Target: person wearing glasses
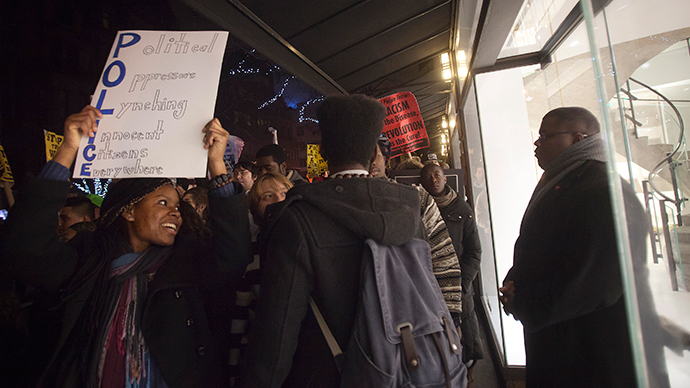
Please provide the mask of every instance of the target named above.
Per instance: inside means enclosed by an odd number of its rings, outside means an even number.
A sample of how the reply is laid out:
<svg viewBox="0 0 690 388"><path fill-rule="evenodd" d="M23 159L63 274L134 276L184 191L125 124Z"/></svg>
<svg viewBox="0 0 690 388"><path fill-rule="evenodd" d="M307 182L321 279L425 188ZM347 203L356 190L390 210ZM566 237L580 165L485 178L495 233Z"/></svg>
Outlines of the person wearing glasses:
<svg viewBox="0 0 690 388"><path fill-rule="evenodd" d="M592 113L582 107L562 107L548 112L542 120L535 152L538 164L545 171L535 189L524 215L514 250L514 262L500 289L505 311L524 325L526 359L526 387L637 387L624 295L607 173L606 150L597 119ZM644 210L628 182L622 181L631 252L635 266L638 297L642 314L642 328L652 339L659 331L659 320L655 312L645 272L647 223ZM660 364L649 366L656 387L669 386L659 342L645 344L647 359Z"/></svg>

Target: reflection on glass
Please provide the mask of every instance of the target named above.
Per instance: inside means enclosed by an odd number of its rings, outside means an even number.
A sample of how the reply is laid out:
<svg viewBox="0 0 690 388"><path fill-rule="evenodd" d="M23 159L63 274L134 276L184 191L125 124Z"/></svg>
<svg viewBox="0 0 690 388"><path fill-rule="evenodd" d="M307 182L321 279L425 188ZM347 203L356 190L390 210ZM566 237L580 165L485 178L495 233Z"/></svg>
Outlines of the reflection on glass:
<svg viewBox="0 0 690 388"><path fill-rule="evenodd" d="M650 377L667 372L671 387L687 387L690 383L690 294L688 288L690 273L690 216L685 198L690 197L690 168L683 124L687 127L690 123L690 22L685 16L690 9L688 1L672 0L652 3L640 0L614 0L606 8L607 36L598 37L600 45L609 40L615 59L615 67L610 63L603 75L611 90L609 106L614 125L619 139L624 130L628 134L631 157L618 170L630 167L635 171L635 188L648 210L651 224L650 253L646 268L653 299L662 327L664 357L658 360L648 356L647 363ZM642 332L645 346L655 333ZM666 15L662 19L656 20L647 16L653 13ZM620 85L615 85L610 74L616 71ZM622 107L618 106L615 90L620 93ZM602 51L610 51L609 47L602 47ZM623 112L624 123L620 118Z"/></svg>
<svg viewBox="0 0 690 388"><path fill-rule="evenodd" d="M526 0L499 56L499 58L539 51L551 36L572 9L578 4L578 0Z"/></svg>

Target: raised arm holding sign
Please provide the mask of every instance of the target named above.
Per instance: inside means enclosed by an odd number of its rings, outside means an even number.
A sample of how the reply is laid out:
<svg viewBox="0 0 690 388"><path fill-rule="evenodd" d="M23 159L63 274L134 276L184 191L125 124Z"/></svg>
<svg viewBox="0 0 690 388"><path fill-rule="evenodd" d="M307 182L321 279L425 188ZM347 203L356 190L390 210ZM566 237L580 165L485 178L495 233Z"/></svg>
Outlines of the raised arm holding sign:
<svg viewBox="0 0 690 388"><path fill-rule="evenodd" d="M216 118L193 131L196 145L207 154L204 163L212 177L225 177L209 191L210 218L207 224L212 233L209 239L198 238L193 228L194 220L179 211L180 198L171 180L164 178L121 179L112 184L103 201L97 231L81 231L67 244L58 239L56 214L63 206L70 186L68 169L79 151L78 144L101 135L97 122L104 115L98 109L89 106L67 118L64 129L64 140L53 158L17 199L0 236L0 268L22 282L47 291L59 291L63 299L60 338L67 339L49 350L54 352L40 378L39 387L87 386L91 387L162 386L173 388L223 387L227 381L228 336L215 328L230 328L229 311L238 284L251 257L251 245L245 196L240 185L227 179L223 156L229 135ZM118 330L120 322L130 322L125 329Z"/></svg>
<svg viewBox="0 0 690 388"><path fill-rule="evenodd" d="M91 106L86 106L78 113L68 116L65 122L64 129L64 140L56 152L53 161L60 164L66 168L70 168L76 157L79 145L82 138L91 139L97 135L98 130L97 121L104 116L99 110ZM211 177L227 174L227 170L223 158L227 141L229 134L222 126L218 119L214 118L203 127L202 132L204 133L202 141L203 149L208 149L207 168Z"/></svg>

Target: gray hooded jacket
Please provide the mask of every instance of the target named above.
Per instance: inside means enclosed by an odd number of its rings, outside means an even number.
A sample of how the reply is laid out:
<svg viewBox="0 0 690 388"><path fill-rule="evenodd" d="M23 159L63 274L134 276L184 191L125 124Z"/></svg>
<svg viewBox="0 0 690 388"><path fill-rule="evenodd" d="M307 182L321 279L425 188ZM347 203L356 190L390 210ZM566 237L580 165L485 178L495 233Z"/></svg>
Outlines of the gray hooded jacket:
<svg viewBox="0 0 690 388"><path fill-rule="evenodd" d="M425 234L419 213L419 194L415 188L370 178L334 179L295 187L289 192L286 201L267 207L266 226L261 265L263 271L256 326L250 337L247 375L243 385L254 387L273 387L280 386L301 387L312 386L317 387L338 386L340 378L328 346L308 305L310 296L314 298L340 347L346 347L352 330L359 294L359 274L365 239L370 238L385 245L400 245L415 237L424 238Z"/></svg>

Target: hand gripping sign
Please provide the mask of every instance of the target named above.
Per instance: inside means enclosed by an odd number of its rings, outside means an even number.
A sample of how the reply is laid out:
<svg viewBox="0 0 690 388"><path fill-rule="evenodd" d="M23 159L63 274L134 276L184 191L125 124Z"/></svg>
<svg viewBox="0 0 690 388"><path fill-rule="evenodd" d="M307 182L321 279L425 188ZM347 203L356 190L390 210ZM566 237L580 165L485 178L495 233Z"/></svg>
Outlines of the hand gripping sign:
<svg viewBox="0 0 690 388"><path fill-rule="evenodd" d="M410 92L400 92L393 95L378 100L386 106L387 115L384 121L383 133L388 137L391 143L391 158L420 149L425 148L430 146L429 140L419 108L415 96Z"/></svg>
<svg viewBox="0 0 690 388"><path fill-rule="evenodd" d="M203 147L201 128L213 117L221 65L229 33L220 31L181 32L177 31L120 31L117 35L101 78L94 94L92 104L104 114L98 125L99 129L94 138L82 138L74 173L74 178L183 177L201 177L205 175L207 151Z"/></svg>

